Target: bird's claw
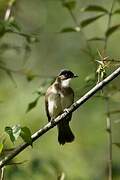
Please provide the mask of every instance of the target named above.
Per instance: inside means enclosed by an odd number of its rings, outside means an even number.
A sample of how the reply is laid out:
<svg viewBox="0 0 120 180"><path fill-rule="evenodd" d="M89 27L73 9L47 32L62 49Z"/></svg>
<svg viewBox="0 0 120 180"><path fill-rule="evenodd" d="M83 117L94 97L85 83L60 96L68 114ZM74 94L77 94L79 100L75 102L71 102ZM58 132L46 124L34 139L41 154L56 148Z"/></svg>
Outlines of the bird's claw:
<svg viewBox="0 0 120 180"><path fill-rule="evenodd" d="M64 112L69 113L69 111L66 107L64 110Z"/></svg>
<svg viewBox="0 0 120 180"><path fill-rule="evenodd" d="M54 123L54 119L51 119L50 123L51 121L51 125L54 125L55 121Z"/></svg>

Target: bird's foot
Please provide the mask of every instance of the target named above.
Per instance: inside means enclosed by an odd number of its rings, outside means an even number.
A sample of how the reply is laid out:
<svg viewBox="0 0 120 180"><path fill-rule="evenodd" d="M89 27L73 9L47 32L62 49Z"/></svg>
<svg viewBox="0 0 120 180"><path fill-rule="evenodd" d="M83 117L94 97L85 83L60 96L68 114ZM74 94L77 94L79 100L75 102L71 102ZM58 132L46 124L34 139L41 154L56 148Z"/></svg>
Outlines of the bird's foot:
<svg viewBox="0 0 120 180"><path fill-rule="evenodd" d="M55 122L54 119L51 119L50 123L51 121L51 125L54 125Z"/></svg>
<svg viewBox="0 0 120 180"><path fill-rule="evenodd" d="M64 110L64 112L69 113L69 111L66 107Z"/></svg>

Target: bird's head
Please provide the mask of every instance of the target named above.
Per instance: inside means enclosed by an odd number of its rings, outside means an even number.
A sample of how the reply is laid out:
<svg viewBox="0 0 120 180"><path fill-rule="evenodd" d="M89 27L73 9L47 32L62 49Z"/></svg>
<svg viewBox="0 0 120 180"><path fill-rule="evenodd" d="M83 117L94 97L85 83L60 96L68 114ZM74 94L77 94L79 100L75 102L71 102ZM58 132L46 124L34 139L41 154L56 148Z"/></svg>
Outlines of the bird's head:
<svg viewBox="0 0 120 180"><path fill-rule="evenodd" d="M71 80L72 79L78 77L78 76L71 71L69 70L63 69L65 70L61 70L58 76L61 80L61 82L62 86L67 87L68 87Z"/></svg>

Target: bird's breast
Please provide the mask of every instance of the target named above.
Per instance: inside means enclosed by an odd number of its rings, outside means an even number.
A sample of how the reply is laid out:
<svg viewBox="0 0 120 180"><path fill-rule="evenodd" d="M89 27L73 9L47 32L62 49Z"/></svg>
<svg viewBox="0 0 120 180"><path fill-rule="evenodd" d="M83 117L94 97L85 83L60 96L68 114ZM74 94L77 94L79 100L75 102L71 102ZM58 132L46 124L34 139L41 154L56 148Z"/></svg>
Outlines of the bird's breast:
<svg viewBox="0 0 120 180"><path fill-rule="evenodd" d="M66 108L70 107L70 106L73 102L73 96L70 94L66 95L68 94L64 95L62 92L61 94L61 101L62 109L64 110Z"/></svg>
<svg viewBox="0 0 120 180"><path fill-rule="evenodd" d="M56 118L62 111L62 109L60 101L61 99L60 100L60 95L58 94L55 94L51 95L48 99L48 107L49 113L52 118Z"/></svg>

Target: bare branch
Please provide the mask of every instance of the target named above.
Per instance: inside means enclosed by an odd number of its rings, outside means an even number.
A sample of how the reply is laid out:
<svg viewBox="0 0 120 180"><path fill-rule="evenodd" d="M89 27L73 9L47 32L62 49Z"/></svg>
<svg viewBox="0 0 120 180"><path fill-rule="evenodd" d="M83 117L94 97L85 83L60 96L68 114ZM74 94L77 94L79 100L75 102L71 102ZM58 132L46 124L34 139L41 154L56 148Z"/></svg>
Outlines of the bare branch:
<svg viewBox="0 0 120 180"><path fill-rule="evenodd" d="M65 178L65 173L63 172L58 176L57 180L64 180Z"/></svg>
<svg viewBox="0 0 120 180"><path fill-rule="evenodd" d="M1 171L0 180L4 180L4 169L5 171L4 167L0 169L2 170Z"/></svg>
<svg viewBox="0 0 120 180"><path fill-rule="evenodd" d="M102 81L96 85L82 97L70 106L71 107L66 110L68 111L66 111L55 119L52 123L50 122L33 134L31 138L32 138L32 142L36 141L37 139L51 129L58 124L58 123L72 112L73 112L77 109L89 99L97 92L105 86L119 75L120 75L120 67L117 69L110 75ZM1 168L6 165L7 165L7 163L21 152L31 144L25 143L23 143L21 144L9 154L4 157L0 162L0 168Z"/></svg>
<svg viewBox="0 0 120 180"><path fill-rule="evenodd" d="M5 21L9 20L9 19L11 15L12 9L15 2L15 0L11 0L10 2L9 0L8 6L5 13L4 19Z"/></svg>

